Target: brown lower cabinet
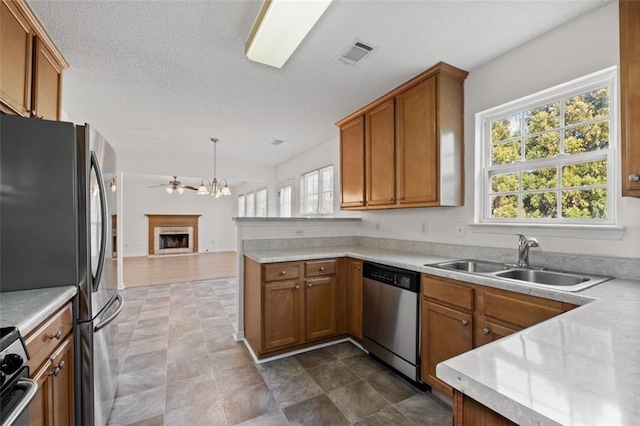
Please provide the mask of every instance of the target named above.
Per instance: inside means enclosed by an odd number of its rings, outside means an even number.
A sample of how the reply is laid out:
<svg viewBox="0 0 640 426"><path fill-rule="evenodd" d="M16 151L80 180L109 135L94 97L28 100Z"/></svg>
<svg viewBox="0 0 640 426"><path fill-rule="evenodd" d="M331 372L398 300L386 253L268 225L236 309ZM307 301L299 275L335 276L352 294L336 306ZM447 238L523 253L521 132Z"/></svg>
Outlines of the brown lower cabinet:
<svg viewBox="0 0 640 426"><path fill-rule="evenodd" d="M31 357L28 364L30 368L31 378L38 383L38 392L29 407L29 425L34 426L46 425L61 426L74 425L74 359L73 355L74 339L71 333L72 327L72 316L71 305L68 304L40 325L31 333L26 338L27 349Z"/></svg>
<svg viewBox="0 0 640 426"><path fill-rule="evenodd" d="M346 296L346 259L327 259L299 262L287 262L260 264L246 257L244 261L244 307L245 337L256 355L260 358L342 336L347 333Z"/></svg>
<svg viewBox="0 0 640 426"><path fill-rule="evenodd" d="M363 275L362 267L363 263L361 260L349 259L348 264L347 299L347 333L358 341L362 341L363 336L362 325L363 283Z"/></svg>
<svg viewBox="0 0 640 426"><path fill-rule="evenodd" d="M436 377L435 370L438 363L553 317L576 307L570 304L522 294L423 274L422 278L421 339L421 352L422 356L421 377L423 381L446 395L453 397L453 389L447 384Z"/></svg>
<svg viewBox="0 0 640 426"><path fill-rule="evenodd" d="M454 426L515 426L518 425L469 397L456 390L453 397L454 405Z"/></svg>

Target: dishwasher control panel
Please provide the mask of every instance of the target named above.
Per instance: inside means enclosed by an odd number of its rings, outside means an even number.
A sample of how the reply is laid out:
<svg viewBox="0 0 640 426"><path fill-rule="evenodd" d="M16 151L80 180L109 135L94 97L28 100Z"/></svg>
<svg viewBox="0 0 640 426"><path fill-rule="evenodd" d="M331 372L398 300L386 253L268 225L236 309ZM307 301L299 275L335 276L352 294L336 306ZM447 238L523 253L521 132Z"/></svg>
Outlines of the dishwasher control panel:
<svg viewBox="0 0 640 426"><path fill-rule="evenodd" d="M372 280L404 289L414 292L419 292L419 274L418 272L367 262L365 262L363 266L363 278Z"/></svg>

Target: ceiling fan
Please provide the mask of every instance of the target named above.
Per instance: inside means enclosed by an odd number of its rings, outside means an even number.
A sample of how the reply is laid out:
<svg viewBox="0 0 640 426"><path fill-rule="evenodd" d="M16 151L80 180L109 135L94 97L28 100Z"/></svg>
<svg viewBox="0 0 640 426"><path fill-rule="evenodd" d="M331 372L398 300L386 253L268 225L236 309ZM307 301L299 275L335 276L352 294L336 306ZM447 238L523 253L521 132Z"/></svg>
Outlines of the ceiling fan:
<svg viewBox="0 0 640 426"><path fill-rule="evenodd" d="M176 191L180 194L184 193L184 189L188 189L196 191L199 189L195 187L190 185L185 185L181 183L181 182L177 180L177 176L173 176L173 180L166 184L161 184L148 187L151 188L156 188L160 187L165 188L168 193L170 194Z"/></svg>

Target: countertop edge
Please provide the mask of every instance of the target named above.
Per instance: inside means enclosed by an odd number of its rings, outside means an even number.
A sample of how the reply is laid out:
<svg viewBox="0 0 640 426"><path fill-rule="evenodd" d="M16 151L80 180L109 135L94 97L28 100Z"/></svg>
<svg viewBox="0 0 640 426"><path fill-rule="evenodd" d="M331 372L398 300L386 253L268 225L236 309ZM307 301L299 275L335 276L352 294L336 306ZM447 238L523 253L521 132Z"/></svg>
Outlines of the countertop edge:
<svg viewBox="0 0 640 426"><path fill-rule="evenodd" d="M77 290L77 286L65 286L61 287L54 287L42 289L26 290L5 293L1 293L3 305L8 297L10 303L12 302L17 303L19 298L37 297L45 292L54 293L52 296L48 296L45 302L40 305L34 313L33 310L24 312L23 318L11 324L3 324L3 326L8 325L16 326L19 330L21 335L25 337L35 329L39 325L68 302L76 296Z"/></svg>

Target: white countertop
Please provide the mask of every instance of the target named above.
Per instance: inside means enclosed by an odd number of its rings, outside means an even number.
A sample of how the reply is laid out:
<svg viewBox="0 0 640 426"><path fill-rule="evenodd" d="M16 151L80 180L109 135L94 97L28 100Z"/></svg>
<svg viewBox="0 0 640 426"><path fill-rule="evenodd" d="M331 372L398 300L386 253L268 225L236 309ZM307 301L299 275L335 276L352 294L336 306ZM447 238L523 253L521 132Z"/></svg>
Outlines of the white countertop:
<svg viewBox="0 0 640 426"><path fill-rule="evenodd" d="M39 324L55 312L76 295L77 291L77 286L63 286L61 287L56 287L0 293L0 326L5 327L14 326L18 328L23 338Z"/></svg>
<svg viewBox="0 0 640 426"><path fill-rule="evenodd" d="M487 276L474 275L424 266L451 259L445 257L353 246L305 249L252 251L244 254L256 262L265 263L347 256L473 283L561 301L583 306L531 327L443 362L437 366L437 376L458 390L520 425L638 425L640 421L640 313L640 281L615 279L578 292L568 292L513 283Z"/></svg>

